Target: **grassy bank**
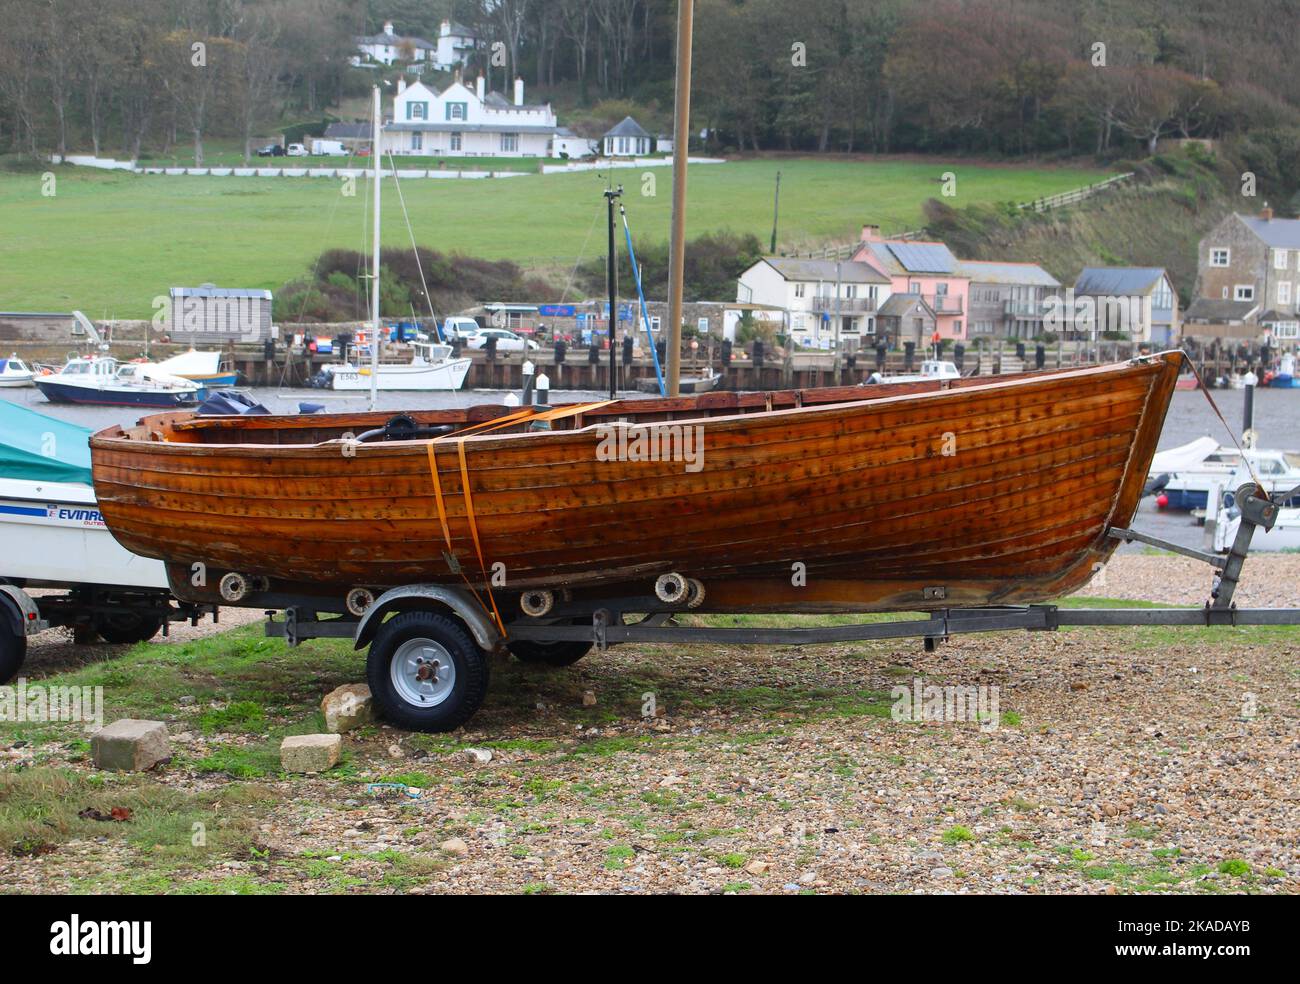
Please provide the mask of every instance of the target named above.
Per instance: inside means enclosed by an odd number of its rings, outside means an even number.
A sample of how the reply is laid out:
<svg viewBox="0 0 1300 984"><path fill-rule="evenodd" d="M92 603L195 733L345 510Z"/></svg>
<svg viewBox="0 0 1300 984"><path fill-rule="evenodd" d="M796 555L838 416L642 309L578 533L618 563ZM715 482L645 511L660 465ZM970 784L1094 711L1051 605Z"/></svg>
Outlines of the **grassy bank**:
<svg viewBox="0 0 1300 984"><path fill-rule="evenodd" d="M0 173L0 310L83 310L96 318L150 316L152 299L173 286L203 283L276 290L288 280L303 275L319 252L328 247L365 248L367 196L363 182L349 198L335 179L135 176L67 167L56 169L56 195L43 197L41 172ZM920 225L923 201L940 193L940 177L949 170L957 175L955 204L1028 200L1094 182L1102 173L1087 169L996 167L969 164L827 160L765 160L694 166L690 175L690 234L722 229L755 233L765 243L771 233L774 174L782 172L780 241L789 245L851 241L866 221L892 231ZM408 181L401 185L418 242L443 251L509 259L552 272L560 284L577 259L604 255L600 219L605 175L594 172L460 181ZM615 179L628 187L627 209L635 236L658 242L667 239L671 198L667 168L615 171ZM384 240L390 248L410 247L398 200L390 187L384 203Z"/></svg>

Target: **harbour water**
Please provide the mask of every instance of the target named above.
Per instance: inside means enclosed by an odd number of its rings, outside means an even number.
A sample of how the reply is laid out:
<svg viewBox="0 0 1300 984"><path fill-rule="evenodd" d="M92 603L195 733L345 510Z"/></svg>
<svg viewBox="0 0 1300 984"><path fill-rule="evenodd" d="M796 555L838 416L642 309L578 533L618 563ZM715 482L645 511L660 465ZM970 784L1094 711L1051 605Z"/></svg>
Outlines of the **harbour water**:
<svg viewBox="0 0 1300 984"><path fill-rule="evenodd" d="M1300 391L1264 388L1255 393L1255 426L1261 445L1300 452ZM1161 449L1175 447L1207 434L1229 445L1229 435L1214 413L1203 392L1176 390L1159 443ZM36 410L95 430L114 424L132 424L145 413L140 408L67 406L48 403L37 390L25 388L0 392L0 397ZM327 413L365 410L368 394L336 394L328 390L252 388L243 391L274 412L297 412L299 402L324 403ZM472 390L449 393L379 393L379 408L385 410L437 409L503 401L505 391ZM1160 512L1149 498L1143 502L1135 526L1175 542L1196 547L1203 547L1203 530L1184 512ZM1211 394L1235 434L1241 435L1244 391L1219 389ZM571 390L552 390L554 402L604 399L608 394ZM634 399L640 395L628 392L621 395ZM1137 544L1120 549L1141 550Z"/></svg>

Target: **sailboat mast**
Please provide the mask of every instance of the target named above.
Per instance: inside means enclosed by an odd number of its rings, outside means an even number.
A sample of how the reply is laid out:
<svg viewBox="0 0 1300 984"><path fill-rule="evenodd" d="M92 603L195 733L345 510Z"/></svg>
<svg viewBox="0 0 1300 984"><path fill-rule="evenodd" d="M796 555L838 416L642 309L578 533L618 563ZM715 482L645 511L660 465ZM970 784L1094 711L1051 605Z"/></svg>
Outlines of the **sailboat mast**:
<svg viewBox="0 0 1300 984"><path fill-rule="evenodd" d="M380 86L376 85L373 90L372 123L372 144L371 153L373 196L372 295L371 311L373 324L371 351L371 368L369 410L374 410L377 402L377 391L380 339L380 219L381 197L380 165L381 93Z"/></svg>

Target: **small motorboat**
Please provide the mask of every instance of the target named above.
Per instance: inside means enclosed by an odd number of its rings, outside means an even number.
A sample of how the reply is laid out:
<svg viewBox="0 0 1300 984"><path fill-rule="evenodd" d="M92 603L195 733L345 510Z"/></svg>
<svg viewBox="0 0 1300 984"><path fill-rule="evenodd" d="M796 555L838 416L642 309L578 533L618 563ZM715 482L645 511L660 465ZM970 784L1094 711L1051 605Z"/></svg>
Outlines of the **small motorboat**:
<svg viewBox="0 0 1300 984"><path fill-rule="evenodd" d="M1214 533L1214 550L1225 553L1235 541L1241 522L1241 512L1236 503L1236 492L1243 484L1252 480L1247 472L1239 470L1231 473L1222 487L1212 490L1211 503L1207 510L1207 524L1212 521ZM1292 504L1279 507L1272 529L1257 529L1250 544L1251 551L1289 551L1300 550L1300 506Z"/></svg>
<svg viewBox="0 0 1300 984"><path fill-rule="evenodd" d="M679 377L679 394L684 395L702 394L716 389L722 378L722 373L706 370L699 375ZM643 377L636 380L636 388L638 392L659 394L658 377Z"/></svg>
<svg viewBox="0 0 1300 984"><path fill-rule="evenodd" d="M32 385L35 374L24 362L15 355L11 355L8 359L0 359L0 387L7 388L23 387Z"/></svg>
<svg viewBox="0 0 1300 984"><path fill-rule="evenodd" d="M1296 373L1296 357L1290 353L1286 353L1281 356L1278 371L1266 374L1264 380L1265 385L1274 388L1300 388L1300 380Z"/></svg>
<svg viewBox="0 0 1300 984"><path fill-rule="evenodd" d="M450 345L423 341L412 341L413 356L409 362L380 362L377 367L377 391L452 391L461 389L473 360L467 357L453 358ZM312 381L313 385L338 391L367 391L371 390L372 366L359 359L355 362L349 361L325 366Z"/></svg>
<svg viewBox="0 0 1300 984"><path fill-rule="evenodd" d="M70 359L60 372L36 377L34 383L48 401L56 403L110 406L135 406L159 408L175 408L198 403L206 393L197 383L161 371L152 363L136 362L122 364L109 356L89 356Z"/></svg>
<svg viewBox="0 0 1300 984"><path fill-rule="evenodd" d="M864 381L863 385L903 383L936 380L961 379L961 373L953 362L945 360L929 359L922 361L920 373L883 374L875 371Z"/></svg>
<svg viewBox="0 0 1300 984"><path fill-rule="evenodd" d="M1165 500L1162 508L1180 510L1198 510L1208 508L1211 489L1224 486L1232 474L1243 468L1243 453L1236 448L1223 445L1213 438L1206 436L1178 447L1159 452L1153 458L1149 472L1151 481L1168 476L1160 491ZM1244 453L1268 493L1286 491L1300 484L1300 454L1281 450L1246 447Z"/></svg>
<svg viewBox="0 0 1300 984"><path fill-rule="evenodd" d="M209 390L237 385L239 380L239 371L221 365L222 356L220 352L191 349L157 363L157 368L162 372L194 382Z"/></svg>

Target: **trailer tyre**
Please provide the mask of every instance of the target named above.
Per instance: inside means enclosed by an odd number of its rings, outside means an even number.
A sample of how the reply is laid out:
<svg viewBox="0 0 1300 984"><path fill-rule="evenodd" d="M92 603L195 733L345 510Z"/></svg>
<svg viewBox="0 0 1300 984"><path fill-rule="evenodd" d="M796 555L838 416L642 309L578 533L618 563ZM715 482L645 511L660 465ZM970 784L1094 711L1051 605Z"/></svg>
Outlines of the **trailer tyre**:
<svg viewBox="0 0 1300 984"><path fill-rule="evenodd" d="M27 648L27 640L25 636L16 634L7 624L0 624L0 685L6 684L16 677L25 659Z"/></svg>
<svg viewBox="0 0 1300 984"><path fill-rule="evenodd" d="M154 637L162 627L163 621L161 617L141 614L134 612L123 612L97 618L94 623L94 631L107 642L113 644L131 644L145 641Z"/></svg>
<svg viewBox="0 0 1300 984"><path fill-rule="evenodd" d="M378 630L367 656L367 677L371 692L384 718L400 727L427 732L450 732L462 725L479 709L486 695L489 676L488 658L459 622L439 614L417 611L400 614L384 623Z"/></svg>

